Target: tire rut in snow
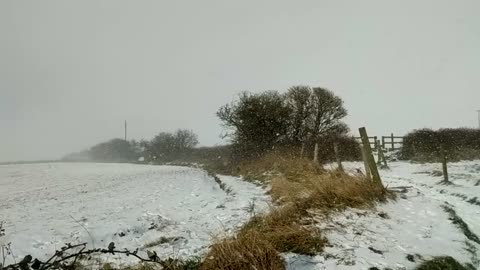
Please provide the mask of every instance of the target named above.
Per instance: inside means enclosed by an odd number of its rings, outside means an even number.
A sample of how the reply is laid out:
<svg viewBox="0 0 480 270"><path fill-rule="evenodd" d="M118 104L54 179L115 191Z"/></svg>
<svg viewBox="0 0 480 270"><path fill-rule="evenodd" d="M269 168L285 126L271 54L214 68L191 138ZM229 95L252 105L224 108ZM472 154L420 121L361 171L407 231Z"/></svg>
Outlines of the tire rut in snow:
<svg viewBox="0 0 480 270"><path fill-rule="evenodd" d="M225 193L230 194L232 191L233 190L229 187L223 182L221 180L216 174L212 172L207 170L206 173L207 171L208 176L212 177L214 180Z"/></svg>
<svg viewBox="0 0 480 270"><path fill-rule="evenodd" d="M468 203L472 204L473 205L480 206L480 200L477 196L470 198L466 195L461 193L450 193L450 195L457 197ZM445 190L441 190L440 193L445 193Z"/></svg>
<svg viewBox="0 0 480 270"><path fill-rule="evenodd" d="M469 199L467 202L474 205L480 206L480 199L479 201L478 197L474 197L474 198Z"/></svg>
<svg viewBox="0 0 480 270"><path fill-rule="evenodd" d="M480 245L480 239L475 233L470 230L468 226L463 220L455 211L453 208L446 204L442 206L443 210L448 213L453 224L457 226L469 240L476 243ZM476 246L467 240L465 242L466 246L465 250L471 254L471 262L478 267L480 265L480 261L477 254L478 250Z"/></svg>
<svg viewBox="0 0 480 270"><path fill-rule="evenodd" d="M450 215L450 219L452 222L454 224L461 230L468 239L480 245L480 239L475 233L470 230L468 226L463 220L460 216L458 216L454 209L447 205L441 205L445 212L446 212Z"/></svg>

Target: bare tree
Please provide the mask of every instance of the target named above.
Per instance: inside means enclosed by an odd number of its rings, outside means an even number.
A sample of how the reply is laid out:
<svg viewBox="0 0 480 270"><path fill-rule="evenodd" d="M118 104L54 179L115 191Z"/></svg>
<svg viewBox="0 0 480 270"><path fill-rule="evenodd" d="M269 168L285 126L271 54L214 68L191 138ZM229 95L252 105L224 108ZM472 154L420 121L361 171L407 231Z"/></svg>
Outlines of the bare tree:
<svg viewBox="0 0 480 270"><path fill-rule="evenodd" d="M313 140L316 142L320 137L333 134L342 135L349 131L347 126L339 120L347 115L347 111L343 106L343 102L341 98L335 95L333 92L323 88L311 88L307 86L294 86L289 89L285 98L287 106L290 108L292 114L290 119L291 125L289 135L290 139L295 143L299 143L302 145L301 156L303 156L305 145L308 140ZM317 143L314 152L314 159L318 159L318 154L319 148Z"/></svg>
<svg viewBox="0 0 480 270"><path fill-rule="evenodd" d="M184 129L178 129L175 133L163 132L159 133L148 145L148 151L157 157L162 157L168 156L173 154L177 154L184 151L195 147L198 143L198 137L193 131Z"/></svg>
<svg viewBox="0 0 480 270"><path fill-rule="evenodd" d="M289 107L292 115L290 120L291 124L290 132L288 134L291 141L296 144L301 144L301 151L300 156L303 157L306 142L309 131L307 125L308 118L311 116L312 108L312 89L307 86L294 86L289 88L285 98L286 105Z"/></svg>
<svg viewBox="0 0 480 270"><path fill-rule="evenodd" d="M261 93L254 93L243 92L238 99L230 104L223 105L216 114L223 123L223 126L229 130L228 136L240 152L255 154L271 149L276 145L282 144L286 142L289 128L290 110L285 104L284 96L275 91L268 91Z"/></svg>
<svg viewBox="0 0 480 270"><path fill-rule="evenodd" d="M180 151L187 149L194 148L198 143L198 136L191 130L184 129L180 129L175 132L174 136L175 140L175 148Z"/></svg>
<svg viewBox="0 0 480 270"><path fill-rule="evenodd" d="M345 124L340 120L347 115L347 110L344 108L342 99L329 90L324 88L313 88L312 101L312 112L309 125L310 132L314 138L324 135L335 133L344 132L346 128Z"/></svg>
<svg viewBox="0 0 480 270"><path fill-rule="evenodd" d="M247 151L256 151L260 152L270 149L275 145L302 145L301 156L308 142L316 141L323 136L332 135L344 135L348 130L345 124L340 121L348 113L343 106L343 101L331 91L321 88L311 88L307 86L295 86L288 89L287 94L280 94L275 91L269 91L257 94L245 93L241 94L239 100L235 101L220 108L217 115L230 132L228 135L234 144ZM318 145L316 148L318 153Z"/></svg>
<svg viewBox="0 0 480 270"><path fill-rule="evenodd" d="M318 141L322 135L323 136L334 134L340 135L348 132L348 127L340 120L347 115L347 110L344 108L342 99L329 90L324 88L313 88L313 92L311 98L312 106L311 110L312 110L311 116L308 120L308 129L312 139L315 140L314 160L317 161L319 148Z"/></svg>

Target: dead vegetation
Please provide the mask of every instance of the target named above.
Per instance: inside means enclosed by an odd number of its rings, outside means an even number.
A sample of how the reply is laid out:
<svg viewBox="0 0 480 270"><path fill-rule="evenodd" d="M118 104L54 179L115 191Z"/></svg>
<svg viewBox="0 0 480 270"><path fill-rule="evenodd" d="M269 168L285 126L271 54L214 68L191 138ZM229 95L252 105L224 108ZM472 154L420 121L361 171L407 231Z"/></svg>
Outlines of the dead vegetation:
<svg viewBox="0 0 480 270"><path fill-rule="evenodd" d="M247 234L242 234L237 237L229 238L219 241L213 245L201 266L200 269L204 270L217 269L256 269L261 270L274 269L284 269L283 261L271 243L264 238L259 232L252 231Z"/></svg>
<svg viewBox="0 0 480 270"><path fill-rule="evenodd" d="M276 205L268 213L254 216L249 222L245 224L235 237L217 240L212 246L200 269L286 269L278 253L289 252L308 255L313 255L321 252L327 241L317 227L311 214L311 210L327 214L350 207L363 208L372 206L377 202L382 202L395 196L383 187L362 177L353 176L339 172L327 172L319 165L305 159L294 158L290 155L284 156L269 154L262 158L241 163L237 169L240 174L249 179L259 179L264 184L270 184L271 188L270 194Z"/></svg>
<svg viewBox="0 0 480 270"><path fill-rule="evenodd" d="M296 153L300 151L295 149L293 150L279 150L266 154L260 158L250 159L239 162L238 166L236 166L232 172L233 174L242 176L247 180L261 181L263 183L269 183L272 179L273 176L281 176L285 177L289 180L296 181L296 182L307 179L311 176L320 174L325 171L320 165L303 158L299 158Z"/></svg>
<svg viewBox="0 0 480 270"><path fill-rule="evenodd" d="M258 233L274 247L278 252L290 252L308 255L313 255L321 251L326 241L322 236L320 231L312 224L311 219L304 218L308 213L299 209L294 205L273 208L269 213L262 215L258 215L254 217L242 227L238 234L239 237L248 236L252 233Z"/></svg>
<svg viewBox="0 0 480 270"><path fill-rule="evenodd" d="M354 207L359 208L372 206L376 202L382 202L393 195L383 187L373 182L363 178L354 176L339 172L328 172L317 175L313 175L305 180L298 182L291 181L284 177L275 177L272 181L272 189L271 193L274 200L284 203L294 203L299 207L303 209L309 209L313 208L327 212L338 210L342 210L348 207Z"/></svg>

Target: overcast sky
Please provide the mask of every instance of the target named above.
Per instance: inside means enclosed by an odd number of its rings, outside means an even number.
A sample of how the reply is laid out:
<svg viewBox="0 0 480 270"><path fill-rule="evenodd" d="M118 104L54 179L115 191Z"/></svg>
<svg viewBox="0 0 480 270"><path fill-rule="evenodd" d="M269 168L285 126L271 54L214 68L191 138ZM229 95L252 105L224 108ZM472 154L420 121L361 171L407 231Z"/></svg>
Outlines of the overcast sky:
<svg viewBox="0 0 480 270"><path fill-rule="evenodd" d="M395 1L319 1L224 1L119 1L65 1L39 1L1 0L0 5L0 161L58 158L69 152L82 150L96 143L115 137L123 137L123 120L129 122L129 139L149 139L161 131L172 131L177 128L189 128L198 133L202 146L222 143L219 135L222 129L215 113L220 106L232 100L241 91L283 90L298 84L330 88L344 99L349 115L346 121L354 132L364 124L371 135L402 134L412 129L426 127L432 128L465 126L477 127L476 109L480 109L480 1L425 0Z"/></svg>

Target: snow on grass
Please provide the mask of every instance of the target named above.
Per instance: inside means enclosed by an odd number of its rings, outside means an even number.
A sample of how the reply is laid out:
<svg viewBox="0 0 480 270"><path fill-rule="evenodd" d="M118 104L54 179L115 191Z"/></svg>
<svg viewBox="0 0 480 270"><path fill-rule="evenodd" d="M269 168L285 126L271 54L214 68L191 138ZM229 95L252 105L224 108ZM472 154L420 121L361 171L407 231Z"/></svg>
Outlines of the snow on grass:
<svg viewBox="0 0 480 270"><path fill-rule="evenodd" d="M184 167L122 164L68 163L53 163L49 164L0 165L0 220L5 221L6 236L0 239L5 243L10 242L17 260L27 254L44 259L65 243L87 242L96 247L106 247L112 240L119 249L126 248L133 250L137 248L154 250L161 256L183 257L202 254L208 247L214 235L225 233L231 233L249 219L251 214L248 210L254 201L258 209L265 209L269 200L264 190L259 187L232 177L220 177L232 191L229 195L220 188L217 183L202 170ZM133 258L118 257L117 260L128 263L133 262Z"/></svg>
<svg viewBox="0 0 480 270"><path fill-rule="evenodd" d="M450 163L450 179L455 185L440 185L441 177L430 176L430 172L441 169L441 164L416 164L404 162L390 162L390 170L380 170L385 185L391 187L407 186L396 201L378 205L375 210L365 210L351 209L333 216L328 219L321 219L319 224L330 242L321 256L309 257L285 253L288 269L367 269L371 267L397 269L413 269L424 260L436 256L449 255L463 263L471 263L479 268L480 244L475 242L475 237L468 237L457 220L444 210L445 206L454 210L456 214L468 227L472 234L480 235L480 206L472 203L472 198L480 195L480 186L476 185L476 180L480 177L480 161ZM344 167L351 172L355 172L357 168L363 169L363 163L345 163Z"/></svg>

